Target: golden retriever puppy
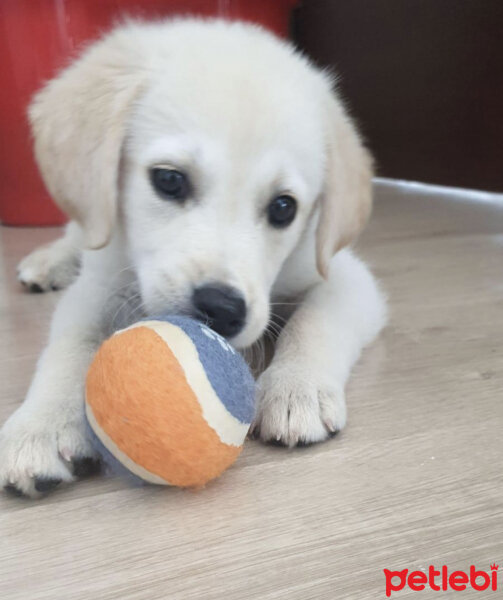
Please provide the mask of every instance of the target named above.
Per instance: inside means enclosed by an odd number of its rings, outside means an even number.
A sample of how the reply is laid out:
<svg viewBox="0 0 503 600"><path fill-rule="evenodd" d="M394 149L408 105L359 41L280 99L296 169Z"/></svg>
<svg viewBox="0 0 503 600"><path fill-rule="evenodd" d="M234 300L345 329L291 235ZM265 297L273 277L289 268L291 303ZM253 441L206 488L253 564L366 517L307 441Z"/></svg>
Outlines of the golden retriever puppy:
<svg viewBox="0 0 503 600"><path fill-rule="evenodd" d="M126 325L144 315L181 312L203 320L240 350L254 346L271 328L277 338L273 360L258 378L256 417L251 431L261 439L291 446L323 441L344 427L346 420L344 389L353 363L385 324L385 302L369 270L345 247L359 234L371 211L372 161L334 90L329 75L317 69L291 46L256 26L213 20L183 19L152 23L127 23L91 46L36 95L30 109L37 161L51 195L72 219L65 238L31 255L20 265L20 279L41 289L65 286L74 276L77 260L81 260L80 274L60 299L47 343L25 401L4 425L0 435L0 485L35 497L61 483L71 481L97 460L84 428L83 393L86 370L96 349L114 327Z"/></svg>

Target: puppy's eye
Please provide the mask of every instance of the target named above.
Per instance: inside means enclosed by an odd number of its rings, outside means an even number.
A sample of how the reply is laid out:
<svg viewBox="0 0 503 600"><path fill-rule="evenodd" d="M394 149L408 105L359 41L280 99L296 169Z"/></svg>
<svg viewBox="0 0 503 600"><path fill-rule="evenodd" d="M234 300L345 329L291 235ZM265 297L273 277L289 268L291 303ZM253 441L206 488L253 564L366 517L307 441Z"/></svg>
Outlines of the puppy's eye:
<svg viewBox="0 0 503 600"><path fill-rule="evenodd" d="M186 199L190 192L190 185L188 179L185 174L177 170L164 167L153 167L150 171L150 176L151 182L154 188L162 198L170 200L182 201Z"/></svg>
<svg viewBox="0 0 503 600"><path fill-rule="evenodd" d="M292 197L288 195L280 195L271 201L267 210L269 223L276 228L283 228L288 226L294 219L296 214L297 206L296 200Z"/></svg>

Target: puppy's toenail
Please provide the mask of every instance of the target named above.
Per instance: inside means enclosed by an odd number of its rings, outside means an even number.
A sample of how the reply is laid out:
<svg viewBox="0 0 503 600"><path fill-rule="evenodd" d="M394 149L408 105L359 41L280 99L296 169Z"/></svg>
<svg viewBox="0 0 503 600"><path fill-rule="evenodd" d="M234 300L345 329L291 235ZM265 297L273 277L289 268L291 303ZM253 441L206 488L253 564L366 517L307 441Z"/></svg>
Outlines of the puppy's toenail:
<svg viewBox="0 0 503 600"><path fill-rule="evenodd" d="M99 473L101 469L101 464L100 460L92 457L80 457L82 458L77 458L72 461L73 469L73 475L80 478L91 476Z"/></svg>
<svg viewBox="0 0 503 600"><path fill-rule="evenodd" d="M36 491L43 493L51 491L59 485L63 480L59 478L48 478L36 477L34 485Z"/></svg>
<svg viewBox="0 0 503 600"><path fill-rule="evenodd" d="M64 448L60 450L60 454L63 459L67 462L71 462L72 460L72 452L70 448L66 447L64 447Z"/></svg>

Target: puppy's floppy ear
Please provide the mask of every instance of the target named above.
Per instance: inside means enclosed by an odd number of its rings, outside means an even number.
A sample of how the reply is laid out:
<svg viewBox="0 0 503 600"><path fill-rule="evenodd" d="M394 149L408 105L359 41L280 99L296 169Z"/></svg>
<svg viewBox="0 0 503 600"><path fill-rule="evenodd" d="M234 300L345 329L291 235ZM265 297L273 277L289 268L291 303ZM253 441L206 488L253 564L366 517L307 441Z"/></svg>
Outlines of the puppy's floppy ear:
<svg viewBox="0 0 503 600"><path fill-rule="evenodd" d="M370 154L363 145L353 123L336 97L332 96L328 102L327 117L327 159L324 189L320 199L320 210L316 243L317 269L325 279L328 275L329 264L332 257L337 251L351 242L359 233L367 221L371 211L372 197L371 183L373 162Z"/></svg>
<svg viewBox="0 0 503 600"><path fill-rule="evenodd" d="M35 155L46 186L56 202L68 215L79 223L83 229L87 246L91 248L103 247L109 241L117 213L118 175L122 144L125 136L126 122L131 106L141 87L141 72L136 66L139 57L131 56L131 49L115 34L91 46L79 59L46 85L35 97L29 109L29 116L35 140Z"/></svg>

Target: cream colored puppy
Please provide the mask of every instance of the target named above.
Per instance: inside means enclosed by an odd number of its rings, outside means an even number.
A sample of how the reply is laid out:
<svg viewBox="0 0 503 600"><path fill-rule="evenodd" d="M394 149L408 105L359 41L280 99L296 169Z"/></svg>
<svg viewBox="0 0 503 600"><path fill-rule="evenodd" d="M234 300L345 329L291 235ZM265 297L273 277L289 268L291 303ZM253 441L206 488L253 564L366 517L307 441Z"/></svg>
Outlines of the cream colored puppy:
<svg viewBox="0 0 503 600"><path fill-rule="evenodd" d="M52 196L74 221L64 239L26 259L21 266L21 279L44 288L67 282L81 242L84 247L81 272L58 304L47 343L25 402L5 424L0 437L0 484L33 497L83 472L96 459L84 428L83 389L86 371L95 350L110 330L147 314L185 313L204 320L242 350L260 339L276 317L282 327L271 364L258 379L257 409L253 432L264 440L293 445L323 441L346 425L344 386L361 349L377 335L385 321L385 303L368 269L345 247L358 235L371 210L371 160L352 123L332 89L331 80L291 47L258 27L214 21L180 20L148 24L134 23L121 26L89 49L36 96L30 110L37 161Z"/></svg>

